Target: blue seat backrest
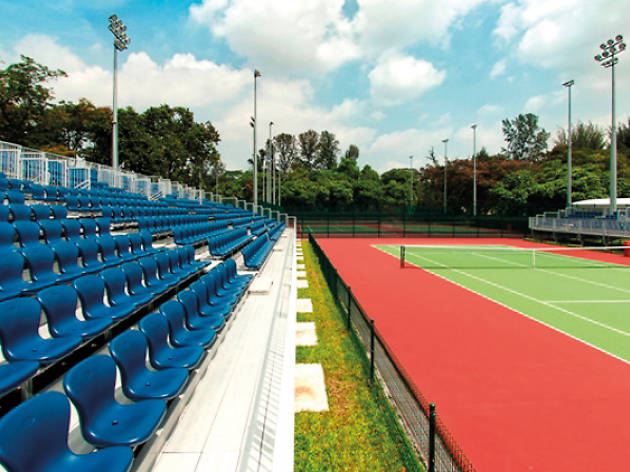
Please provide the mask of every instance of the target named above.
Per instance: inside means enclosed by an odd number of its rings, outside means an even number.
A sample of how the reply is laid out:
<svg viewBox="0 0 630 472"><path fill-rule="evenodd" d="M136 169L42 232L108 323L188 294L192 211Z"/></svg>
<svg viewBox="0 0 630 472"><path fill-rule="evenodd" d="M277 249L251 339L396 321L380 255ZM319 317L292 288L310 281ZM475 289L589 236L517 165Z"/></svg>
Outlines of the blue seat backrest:
<svg viewBox="0 0 630 472"><path fill-rule="evenodd" d="M70 285L57 285L38 291L37 298L48 320L53 324L57 321L73 317L74 319L76 311L78 298L77 293Z"/></svg>
<svg viewBox="0 0 630 472"><path fill-rule="evenodd" d="M97 225L99 235L102 236L106 234L110 234L111 218L107 217L98 217L100 218L96 218L96 227Z"/></svg>
<svg viewBox="0 0 630 472"><path fill-rule="evenodd" d="M31 210L30 206L23 204L17 203L9 204L9 210L11 214L12 221L31 221Z"/></svg>
<svg viewBox="0 0 630 472"><path fill-rule="evenodd" d="M56 220L40 220L39 225L42 231L45 241L49 244L54 244L63 241L62 238L63 228L60 222Z"/></svg>
<svg viewBox="0 0 630 472"><path fill-rule="evenodd" d="M79 221L83 231L83 237L89 237L96 236L96 221L92 218L80 218Z"/></svg>
<svg viewBox="0 0 630 472"><path fill-rule="evenodd" d="M11 346L18 345L37 335L40 323L41 309L39 302L33 298L21 297L0 302L0 341L5 359L11 360L15 360L11 354Z"/></svg>
<svg viewBox="0 0 630 472"><path fill-rule="evenodd" d="M33 280L38 281L42 279L42 278L49 279L54 275L53 268L55 260L55 255L53 250L48 245L38 244L24 247L21 251L26 261Z"/></svg>
<svg viewBox="0 0 630 472"><path fill-rule="evenodd" d="M9 207L8 205L0 204L0 221L4 222L8 222L10 214Z"/></svg>
<svg viewBox="0 0 630 472"><path fill-rule="evenodd" d="M98 259L98 245L94 239L79 239L74 241L74 243L77 247L79 251L79 254L83 261L85 265L96 264L101 263Z"/></svg>
<svg viewBox="0 0 630 472"><path fill-rule="evenodd" d="M10 204L11 203L24 204L25 200L24 194L20 191L16 190L10 190L6 192L6 197Z"/></svg>
<svg viewBox="0 0 630 472"><path fill-rule="evenodd" d="M67 397L59 392L50 391L41 393L19 405L7 413L0 421L0 460L9 470L20 471L34 471L55 470L54 465L58 463L58 459L68 453L67 441L70 418L70 405Z"/></svg>
<svg viewBox="0 0 630 472"><path fill-rule="evenodd" d="M37 205L31 205L31 210L33 215L36 220L44 220L49 219L51 215L51 211L49 206L47 205L35 204Z"/></svg>
<svg viewBox="0 0 630 472"><path fill-rule="evenodd" d="M105 285L102 279L95 275L85 275L74 280L73 285L79 297L84 312L95 306L102 305L105 292Z"/></svg>
<svg viewBox="0 0 630 472"><path fill-rule="evenodd" d="M80 222L76 219L72 219L63 219L61 222L64 229L64 235L67 240L75 240L81 238L81 229Z"/></svg>
<svg viewBox="0 0 630 472"><path fill-rule="evenodd" d="M2 221L0 223L0 249L5 248L13 247L13 243L15 238L15 226L9 223Z"/></svg>
<svg viewBox="0 0 630 472"><path fill-rule="evenodd" d="M117 258L115 242L114 238L110 235L105 235L98 238L97 241L102 258L106 261L110 261L113 259Z"/></svg>
<svg viewBox="0 0 630 472"><path fill-rule="evenodd" d="M13 224L18 237L18 241L21 247L25 247L33 245L39 245L40 227L37 223L29 221L17 221Z"/></svg>
<svg viewBox="0 0 630 472"><path fill-rule="evenodd" d="M50 245L55 254L57 260L62 270L66 267L76 265L78 265L79 254L79 250L77 246L72 242L66 241L61 241Z"/></svg>
<svg viewBox="0 0 630 472"><path fill-rule="evenodd" d="M61 205L51 205L50 208L54 219L63 219L67 217L68 211L66 207Z"/></svg>
<svg viewBox="0 0 630 472"><path fill-rule="evenodd" d="M115 338L110 342L109 347L110 352L117 365L119 366L123 385L127 385L129 381L146 370L145 360L148 346L146 337L143 333L137 330L128 330Z"/></svg>

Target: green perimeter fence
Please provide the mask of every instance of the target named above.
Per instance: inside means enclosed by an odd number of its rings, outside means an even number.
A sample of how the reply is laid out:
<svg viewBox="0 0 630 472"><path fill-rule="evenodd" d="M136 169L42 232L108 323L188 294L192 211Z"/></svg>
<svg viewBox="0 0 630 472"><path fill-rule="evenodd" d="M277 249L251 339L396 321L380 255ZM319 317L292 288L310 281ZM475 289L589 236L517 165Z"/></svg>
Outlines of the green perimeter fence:
<svg viewBox="0 0 630 472"><path fill-rule="evenodd" d="M476 472L474 468L436 413L435 405L428 402L416 386L408 378L405 371L390 350L375 326L374 320L369 317L353 294L350 286L346 284L319 245L313 234L309 232L309 238L326 280L335 299L344 309L347 314L347 330L353 329L366 352L370 366L370 380L374 381L376 371L384 385L390 398L429 472Z"/></svg>
<svg viewBox="0 0 630 472"><path fill-rule="evenodd" d="M529 233L527 217L495 217L491 216L475 217L455 217L433 216L374 214L376 215L356 214L312 213L297 213L298 229L298 237L305 237L310 233L320 237L474 237L523 237Z"/></svg>

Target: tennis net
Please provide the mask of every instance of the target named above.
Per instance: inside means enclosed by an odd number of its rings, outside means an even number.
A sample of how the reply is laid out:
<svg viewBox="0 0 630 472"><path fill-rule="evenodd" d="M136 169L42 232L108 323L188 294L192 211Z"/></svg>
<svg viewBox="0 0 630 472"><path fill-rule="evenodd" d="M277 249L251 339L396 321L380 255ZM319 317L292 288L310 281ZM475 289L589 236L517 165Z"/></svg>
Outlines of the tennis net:
<svg viewBox="0 0 630 472"><path fill-rule="evenodd" d="M586 247L543 247L531 248L491 245L400 245L400 264L402 268L412 266L429 269L450 268L511 268L607 268L616 267L621 268L630 267L630 259L623 256L630 248L622 246Z"/></svg>

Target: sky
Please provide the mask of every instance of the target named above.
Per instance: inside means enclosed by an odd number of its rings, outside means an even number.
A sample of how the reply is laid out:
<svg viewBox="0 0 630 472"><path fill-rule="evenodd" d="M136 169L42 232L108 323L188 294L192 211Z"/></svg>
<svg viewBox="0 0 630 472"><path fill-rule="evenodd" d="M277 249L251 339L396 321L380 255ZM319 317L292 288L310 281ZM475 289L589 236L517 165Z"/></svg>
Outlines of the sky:
<svg viewBox="0 0 630 472"><path fill-rule="evenodd" d="M100 106L112 106L112 36L107 28L109 15L115 13L124 21L131 43L128 50L119 54L119 107L132 106L138 111L165 103L190 108L198 121L211 121L221 135L219 150L228 169L244 169L252 152L252 130L249 125L254 106L254 68L262 72L257 84L258 148L269 135L269 122L273 120L272 132L297 134L310 129L333 132L339 140L342 153L353 143L360 148L359 165L368 164L379 172L398 167L409 167L412 155L414 168L428 164L427 155L432 146L440 160L445 154L443 139L448 139L447 157L469 157L473 151L472 123L477 125L477 146L496 154L504 144L500 120L531 112L540 116L540 124L554 135L567 124L567 89L561 85L572 78L572 121L590 121L608 127L611 122L611 72L593 61L601 42L622 33L630 40L630 0L207 0L184 1L170 0L39 0L0 0L4 20L0 35L0 58L6 67L24 54L50 67L63 69L69 76L52 83L57 101L85 98ZM630 53L623 53L616 68L617 118L627 122L630 106Z"/></svg>

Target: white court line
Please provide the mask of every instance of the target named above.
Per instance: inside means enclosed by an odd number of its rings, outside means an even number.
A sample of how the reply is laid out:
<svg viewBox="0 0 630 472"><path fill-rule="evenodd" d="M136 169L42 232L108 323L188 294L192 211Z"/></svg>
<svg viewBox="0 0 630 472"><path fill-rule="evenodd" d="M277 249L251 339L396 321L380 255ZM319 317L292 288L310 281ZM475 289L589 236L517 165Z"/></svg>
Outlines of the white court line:
<svg viewBox="0 0 630 472"><path fill-rule="evenodd" d="M630 365L630 361L589 342L554 326L516 309L513 307L492 298L484 294L465 286L460 283L452 281L446 277L416 265L416 267L420 268L425 271L448 282L505 308L511 311L529 319L541 325L558 332L568 337L584 344L596 350L625 363ZM374 248L392 257L396 258L397 256L384 250L374 245Z"/></svg>
<svg viewBox="0 0 630 472"><path fill-rule="evenodd" d="M569 303L630 303L630 300L602 300L597 299L593 300L546 300L545 302L550 304Z"/></svg>

